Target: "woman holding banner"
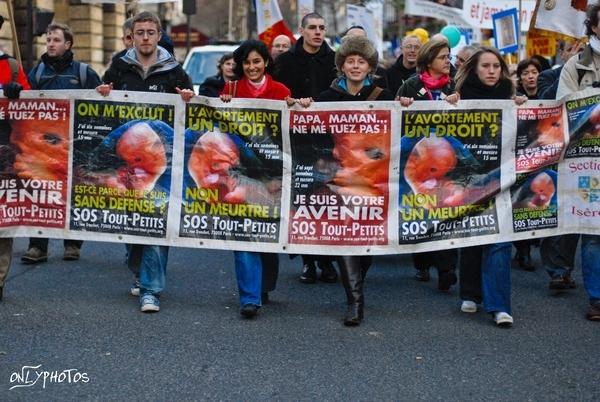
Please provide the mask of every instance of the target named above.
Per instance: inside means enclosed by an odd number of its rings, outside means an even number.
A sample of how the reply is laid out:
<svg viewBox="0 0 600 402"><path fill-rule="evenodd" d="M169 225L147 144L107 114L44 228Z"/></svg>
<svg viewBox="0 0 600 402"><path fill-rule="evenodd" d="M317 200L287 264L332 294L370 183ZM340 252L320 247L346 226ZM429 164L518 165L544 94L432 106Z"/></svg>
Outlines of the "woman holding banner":
<svg viewBox="0 0 600 402"><path fill-rule="evenodd" d="M416 61L417 74L405 81L398 91L397 98L403 106L408 107L415 101L444 99L451 103L456 103L460 98L458 94L454 92L454 84L450 75L450 48L448 42L444 40L431 40L420 48ZM458 256L457 249L450 249L432 252L412 253L413 263L417 271L415 276L417 280L426 282L430 280L429 267L436 266L438 273L438 289L443 292L448 292L451 286L458 282L455 272Z"/></svg>
<svg viewBox="0 0 600 402"><path fill-rule="evenodd" d="M538 99L538 76L542 71L542 67L540 63L537 59L532 57L523 60L518 64L516 72L518 85L517 86L517 93L525 95L530 99ZM517 250L515 258L520 268L527 271L534 271L535 269L530 254L531 245L539 243L537 240L523 240L513 242L513 244Z"/></svg>
<svg viewBox="0 0 600 402"><path fill-rule="evenodd" d="M290 90L282 84L272 79L268 72L273 64L268 49L264 43L256 40L246 40L232 53L235 63L234 74L242 79L226 82L219 98L224 102L229 102L233 98L243 98L285 100L292 102ZM274 290L278 274L278 255L274 254L240 251L235 251L235 266L239 292L241 308L240 313L245 318L254 318L262 304L268 299L268 292Z"/></svg>
<svg viewBox="0 0 600 402"><path fill-rule="evenodd" d="M497 325L503 327L510 327L513 323L511 304L511 278L510 274L511 260L511 243L503 242L481 246L475 246L461 249L460 268L460 296L463 301L461 307L462 312L473 313L477 311L477 304L483 302L486 312L493 314ZM514 95L515 90L509 74L508 68L501 55L496 49L488 47L481 47L461 67L456 76L456 89L462 99L513 99L518 106L526 101L527 97ZM488 192L487 197L493 197L496 192ZM498 183L497 193L500 188Z"/></svg>
<svg viewBox="0 0 600 402"><path fill-rule="evenodd" d="M316 102L364 101L393 100L393 94L386 89L382 89L373 84L372 74L378 66L378 54L375 48L366 37L345 37L335 56L335 63L338 70L342 75L333 82L330 88L320 94ZM338 259L341 281L344 287L347 298L347 312L344 318L344 326L358 326L363 319L364 301L363 286L366 274L371 264L372 256L340 256Z"/></svg>

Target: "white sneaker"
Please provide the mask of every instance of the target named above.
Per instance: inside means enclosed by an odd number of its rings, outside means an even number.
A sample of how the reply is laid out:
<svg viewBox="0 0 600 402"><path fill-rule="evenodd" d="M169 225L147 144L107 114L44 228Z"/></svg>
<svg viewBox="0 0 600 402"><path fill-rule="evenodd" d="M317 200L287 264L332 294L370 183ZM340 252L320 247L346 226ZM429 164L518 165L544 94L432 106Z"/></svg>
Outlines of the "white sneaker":
<svg viewBox="0 0 600 402"><path fill-rule="evenodd" d="M464 300L461 305L461 311L467 313L473 313L477 312L477 305L475 302L468 300Z"/></svg>
<svg viewBox="0 0 600 402"><path fill-rule="evenodd" d="M512 316L505 312L496 312L494 315L494 319L497 325L501 327L508 327L512 326L513 322L513 320Z"/></svg>

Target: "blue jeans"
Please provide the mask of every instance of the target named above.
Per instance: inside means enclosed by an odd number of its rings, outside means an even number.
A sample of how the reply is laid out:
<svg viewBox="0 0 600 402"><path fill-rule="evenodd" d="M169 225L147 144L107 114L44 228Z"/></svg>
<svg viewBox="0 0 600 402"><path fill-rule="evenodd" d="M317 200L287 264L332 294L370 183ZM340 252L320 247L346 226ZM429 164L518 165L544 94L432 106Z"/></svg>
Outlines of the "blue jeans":
<svg viewBox="0 0 600 402"><path fill-rule="evenodd" d="M486 311L490 313L495 312L506 312L512 315L511 302L511 278L510 274L512 243L498 243L461 249L460 266L460 296L462 300L469 300L479 303L483 302Z"/></svg>
<svg viewBox="0 0 600 402"><path fill-rule="evenodd" d="M241 305L252 304L257 306L261 306L262 268L262 265L260 253L240 251L234 251L236 275Z"/></svg>
<svg viewBox="0 0 600 402"><path fill-rule="evenodd" d="M582 235L581 238L582 243L581 248L582 252L581 256L582 266L582 273L584 285L589 297L590 303L592 304L600 301L600 236L596 235Z"/></svg>
<svg viewBox="0 0 600 402"><path fill-rule="evenodd" d="M128 255L128 265L130 269L134 268L132 262L135 257L141 254L139 266L140 296L151 294L158 298L165 286L166 276L166 268L167 264L169 247L165 246L139 245L130 245Z"/></svg>

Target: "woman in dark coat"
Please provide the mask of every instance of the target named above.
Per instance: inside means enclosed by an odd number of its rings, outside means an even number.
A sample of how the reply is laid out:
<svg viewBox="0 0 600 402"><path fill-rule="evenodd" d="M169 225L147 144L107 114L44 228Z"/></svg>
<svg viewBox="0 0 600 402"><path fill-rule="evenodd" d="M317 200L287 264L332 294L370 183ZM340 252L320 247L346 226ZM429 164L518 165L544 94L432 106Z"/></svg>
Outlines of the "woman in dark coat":
<svg viewBox="0 0 600 402"><path fill-rule="evenodd" d="M343 41L335 56L336 67L342 75L331 84L330 88L320 94L315 101L319 102L362 101L393 100L392 93L373 84L372 72L377 68L378 54L376 50L369 40L363 37L347 37ZM356 326L360 324L363 318L364 302L363 286L366 274L371 264L372 256L341 256L337 259L339 267L341 280L347 296L347 312L344 318L344 326Z"/></svg>
<svg viewBox="0 0 600 402"><path fill-rule="evenodd" d="M511 255L511 242L503 242L480 246L475 246L461 249L460 268L460 295L462 300L461 311L473 314L477 309L477 304L483 302L486 312L492 314L497 325L503 327L510 327L513 323L511 307L511 279L510 275ZM514 96L515 90L509 75L508 68L499 52L495 48L483 47L475 52L466 63L462 65L456 76L456 89L462 99L514 99L515 103L522 104L528 99L523 96Z"/></svg>
<svg viewBox="0 0 600 402"><path fill-rule="evenodd" d="M403 106L409 106L415 101L444 99L451 103L456 103L460 97L454 92L454 84L450 75L450 48L445 40L431 40L420 48L417 57L417 74L405 81L398 91L397 96ZM413 263L417 271L415 276L417 280L426 282L430 280L429 268L434 265L438 271L438 289L443 292L447 292L457 281L455 272L458 256L457 249L451 249L430 252L412 253Z"/></svg>

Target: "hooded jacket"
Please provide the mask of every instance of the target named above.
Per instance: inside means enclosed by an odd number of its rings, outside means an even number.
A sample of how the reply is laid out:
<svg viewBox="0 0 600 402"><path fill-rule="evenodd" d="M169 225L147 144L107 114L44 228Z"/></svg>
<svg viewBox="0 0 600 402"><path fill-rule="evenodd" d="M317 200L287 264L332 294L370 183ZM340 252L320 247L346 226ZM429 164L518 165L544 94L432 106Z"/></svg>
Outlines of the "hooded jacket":
<svg viewBox="0 0 600 402"><path fill-rule="evenodd" d="M292 97L296 98L311 97L316 98L320 93L328 88L337 75L334 60L335 54L324 41L317 53L313 54L307 53L303 47L304 38L300 38L288 51L280 55L276 60L273 78L286 86L291 91Z"/></svg>
<svg viewBox="0 0 600 402"><path fill-rule="evenodd" d="M177 93L175 88L186 89L192 89L193 87L190 79L181 66L168 51L159 46L157 49L157 61L145 72L137 57L136 48L129 49L123 56L113 61L103 78L103 82L107 83L112 83L115 90L139 91L169 93Z"/></svg>

